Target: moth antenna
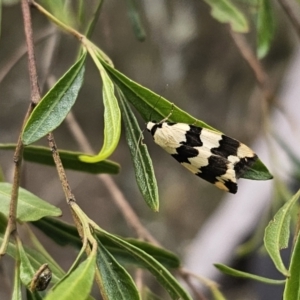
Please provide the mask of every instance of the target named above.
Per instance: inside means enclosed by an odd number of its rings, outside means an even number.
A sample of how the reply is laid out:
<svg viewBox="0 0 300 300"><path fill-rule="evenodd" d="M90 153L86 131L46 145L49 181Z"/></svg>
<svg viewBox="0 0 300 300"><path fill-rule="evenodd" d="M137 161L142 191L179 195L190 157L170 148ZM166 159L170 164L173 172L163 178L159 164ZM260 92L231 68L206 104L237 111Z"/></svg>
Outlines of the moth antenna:
<svg viewBox="0 0 300 300"><path fill-rule="evenodd" d="M161 124L169 119L169 117L173 114L174 108L174 103L172 103L171 106L171 110L167 117L166 117L159 122L159 124Z"/></svg>
<svg viewBox="0 0 300 300"><path fill-rule="evenodd" d="M154 106L153 106L149 117L150 117L149 119L151 122L152 118L151 116L152 112L157 105L160 100L162 97L161 95L160 95L157 100Z"/></svg>

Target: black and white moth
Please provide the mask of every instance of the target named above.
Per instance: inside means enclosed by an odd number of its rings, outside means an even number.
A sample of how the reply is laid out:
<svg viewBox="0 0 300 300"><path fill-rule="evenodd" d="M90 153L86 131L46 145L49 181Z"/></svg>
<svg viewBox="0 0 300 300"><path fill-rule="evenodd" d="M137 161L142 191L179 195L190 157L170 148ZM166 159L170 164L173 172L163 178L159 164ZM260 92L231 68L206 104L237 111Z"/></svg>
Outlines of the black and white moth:
<svg viewBox="0 0 300 300"><path fill-rule="evenodd" d="M248 147L240 142L223 134L204 128L182 123L176 123L166 122L165 119L160 122L151 121L147 123L147 129L152 135L155 143L160 146L191 172L221 189L234 194L237 192L237 179L241 177L254 163L258 158L256 154Z"/></svg>

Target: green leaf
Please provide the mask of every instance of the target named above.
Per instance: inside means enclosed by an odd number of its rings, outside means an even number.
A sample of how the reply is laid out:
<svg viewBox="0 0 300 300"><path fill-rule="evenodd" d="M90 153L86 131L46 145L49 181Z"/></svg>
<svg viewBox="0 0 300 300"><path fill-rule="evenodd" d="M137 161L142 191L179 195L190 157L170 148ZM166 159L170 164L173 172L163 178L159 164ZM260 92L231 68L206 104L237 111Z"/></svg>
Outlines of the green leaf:
<svg viewBox="0 0 300 300"><path fill-rule="evenodd" d="M139 41L144 41L146 37L146 34L143 26L141 21L140 14L138 10L136 0L128 0L126 1L127 3L128 15L131 22L134 33L136 37Z"/></svg>
<svg viewBox="0 0 300 300"><path fill-rule="evenodd" d="M258 159L251 168L244 173L241 177L241 178L255 180L268 180L273 179L273 176L269 171L266 166L262 163L260 159Z"/></svg>
<svg viewBox="0 0 300 300"><path fill-rule="evenodd" d="M85 299L87 298L91 290L94 278L95 270L96 252L92 251L88 258L83 262L71 273L60 282L52 292L52 289L44 300L54 300Z"/></svg>
<svg viewBox="0 0 300 300"><path fill-rule="evenodd" d="M274 36L275 30L275 21L273 8L270 0L259 0L260 4L258 9L257 28L257 54L259 59L262 59L269 51L272 40Z"/></svg>
<svg viewBox="0 0 300 300"><path fill-rule="evenodd" d="M86 52L84 52L78 61L69 69L40 101L33 111L24 127L22 135L22 140L25 145L30 144L38 140L56 128L62 123L74 104L83 81L84 75L84 65L86 56Z"/></svg>
<svg viewBox="0 0 300 300"><path fill-rule="evenodd" d="M55 218L50 218L46 217L44 218L32 223L38 229L45 233L45 235L52 239L54 241L58 244L62 246L71 245L77 248L79 248L82 246L82 242L78 234L77 230L74 226L62 221Z"/></svg>
<svg viewBox="0 0 300 300"><path fill-rule="evenodd" d="M76 258L73 262L67 273L64 274L64 275L59 282L56 283L52 288L51 292L52 292L65 280L69 277L71 273L75 271L77 269L81 262L85 257L85 250L86 250L83 244Z"/></svg>
<svg viewBox="0 0 300 300"><path fill-rule="evenodd" d="M101 161L107 158L113 153L117 146L120 138L121 130L121 118L120 111L116 97L114 93L114 85L110 78L101 64L99 59L99 64L97 65L101 74L102 79L103 83L103 92L104 114L104 142L101 150L97 155L93 156L84 155L80 156L80 160L85 161L83 162L93 163Z"/></svg>
<svg viewBox="0 0 300 300"><path fill-rule="evenodd" d="M54 218L49 218L47 217L32 223L35 226L42 231L50 238L60 245L64 246L67 245L72 245L78 248L82 246L81 240L75 227L58 219ZM179 268L180 262L177 256L173 253L167 250L153 245L149 243L134 239L123 239L127 242L139 248L144 251L150 255L166 267L169 268ZM145 267L140 262L130 255L128 255L127 251L117 245L104 235L98 232L97 231L97 236L102 242L105 247L116 257L119 262L126 264L130 264L135 265L139 267Z"/></svg>
<svg viewBox="0 0 300 300"><path fill-rule="evenodd" d="M103 61L101 62L115 83L120 89L124 95L127 101L128 99L141 115L145 121L149 121L150 119L159 121L163 119L167 116L169 116L168 120L172 122L180 122L202 127L216 131L218 131L204 122L196 119L166 99L153 92L130 79L120 72L112 67L108 64Z"/></svg>
<svg viewBox="0 0 300 300"><path fill-rule="evenodd" d="M123 118L125 129L126 137L134 167L136 180L141 193L143 196L148 206L155 211L159 211L159 198L157 184L156 179L153 168L152 162L146 145L142 143L143 138L139 126L135 117L124 97L120 92L120 106Z"/></svg>
<svg viewBox="0 0 300 300"><path fill-rule="evenodd" d="M242 278L250 279L262 282L264 283L278 285L283 284L287 281L285 280L277 280L266 278L261 276L255 275L248 273L240 271L234 269L229 267L222 264L214 264L214 266L222 272L222 273L237 277Z"/></svg>
<svg viewBox="0 0 300 300"><path fill-rule="evenodd" d="M109 300L125 300L129 299L131 300L140 299L138 291L131 277L128 273L114 258L109 252L96 237L98 245L97 254L97 267L99 271L99 277L101 288L101 293L103 298Z"/></svg>
<svg viewBox="0 0 300 300"><path fill-rule="evenodd" d="M173 268L175 269L180 267L181 263L178 257L173 253L163 248L158 247L146 242L139 240L131 238L129 238L124 239L124 240L132 245L142 250L153 257L156 260L163 265L168 268Z"/></svg>
<svg viewBox="0 0 300 300"><path fill-rule="evenodd" d="M18 238L16 243L17 247L18 255L20 259L20 278L23 283L25 286L29 286L32 279L35 273L34 269L30 262L29 258L27 256L26 252L25 252L21 242Z"/></svg>
<svg viewBox="0 0 300 300"><path fill-rule="evenodd" d="M25 246L24 249L26 255L29 260L30 264L33 268L34 270L38 270L43 263L48 263L49 266L52 272L52 278L51 282L54 283L58 282L63 276L64 272L54 264L52 264L52 262L48 260L49 259L39 252L35 250ZM16 246L12 243L10 242L7 249L7 254L13 258L15 259L17 258L16 251ZM0 243L4 242L3 241L3 235L0 235ZM26 260L23 261L26 262Z"/></svg>
<svg viewBox="0 0 300 300"><path fill-rule="evenodd" d="M15 262L15 267L14 280L13 293L11 299L12 300L22 300L21 286L20 273L20 267L19 260Z"/></svg>
<svg viewBox="0 0 300 300"><path fill-rule="evenodd" d="M291 215L292 209L294 205L298 199L300 195L300 189L290 200L281 207L274 217L274 218L265 229L264 244L267 251L274 263L276 268L284 275L288 277L289 276L289 272L285 267L280 254L280 250L288 247L288 243L290 232L289 228L290 224Z"/></svg>
<svg viewBox="0 0 300 300"><path fill-rule="evenodd" d="M241 11L232 4L230 0L204 0L211 8L212 9L211 14L215 19L222 23L229 23L233 31L244 33L249 31L249 28L248 23L245 17Z"/></svg>
<svg viewBox="0 0 300 300"><path fill-rule="evenodd" d="M299 232L297 238L292 254L290 266L290 275L287 279L284 292L283 299L284 300L299 300L300 290L300 284L299 286L300 278L300 243Z"/></svg>
<svg viewBox="0 0 300 300"><path fill-rule="evenodd" d="M120 89L126 98L137 110L141 115L145 121L149 121L150 117L154 120L160 121L168 116L168 120L172 122L180 122L197 126L220 132L204 122L193 117L166 99L160 96L130 79L123 74L104 62L103 65L107 70L115 83ZM273 178L273 177L268 170L259 159L255 163L241 178L260 180L267 180Z"/></svg>
<svg viewBox="0 0 300 300"><path fill-rule="evenodd" d="M152 257L145 252L114 235L112 235L104 231L100 231L104 235L120 247L121 247L129 253L154 275L157 280L166 290L169 294L172 299L177 300L181 299L182 300L190 300L192 299L188 293L184 290L178 282L167 269Z"/></svg>
<svg viewBox="0 0 300 300"><path fill-rule="evenodd" d="M39 198L23 188L19 188L19 192L17 212L17 219L22 222L35 221L42 218L46 216L60 216L62 213L60 209L54 206ZM0 210L4 215L8 216L12 185L8 183L0 183Z"/></svg>
<svg viewBox="0 0 300 300"><path fill-rule="evenodd" d="M84 172L92 174L98 174L102 173L113 174L118 174L120 170L120 165L117 163L109 160L105 160L93 164L82 162L78 157L84 154L80 152L76 152L65 150L59 150L60 157L62 161L64 168L67 169ZM24 149L24 153L23 155L25 160L46 165L55 166L52 155L51 151L47 147L37 146L26 146ZM5 150L12 150L16 148L16 144L0 144L0 149Z"/></svg>

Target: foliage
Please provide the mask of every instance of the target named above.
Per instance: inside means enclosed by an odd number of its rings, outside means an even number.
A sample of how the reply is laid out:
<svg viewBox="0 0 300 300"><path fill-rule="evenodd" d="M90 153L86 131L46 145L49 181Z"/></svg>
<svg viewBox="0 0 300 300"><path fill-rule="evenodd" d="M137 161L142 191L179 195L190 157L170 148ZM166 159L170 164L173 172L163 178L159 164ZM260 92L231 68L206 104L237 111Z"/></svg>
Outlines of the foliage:
<svg viewBox="0 0 300 300"><path fill-rule="evenodd" d="M117 148L121 134L121 119L124 123L126 137L135 171L137 184L146 203L153 211L159 211L159 193L151 159L146 146L141 141L143 137L136 118L137 113L146 121L151 117L159 121L169 115L169 121L187 123L217 130L145 87L134 81L115 68L112 61L102 50L89 39L101 11L102 0L96 3L94 15L90 16L85 11L85 1L80 1L72 7L71 2L42 0L42 5L32 1L32 5L52 23L62 30L78 39L78 57L75 62L36 105L23 126L19 141L24 146L23 159L43 165L56 165L67 200L74 219L74 225L67 224L56 218L61 215L60 209L48 203L24 189L7 183L0 183L0 236L1 244L7 244L7 249L0 249L15 259L16 263L12 299L22 299L21 286L26 287L27 298L48 299L92 299L91 290L95 279L102 299L160 299L146 287L140 292L129 270L138 268L149 271L172 299L193 299L190 295L170 271L174 270L181 272L180 259L173 253L148 241L137 239L120 237L103 229L87 216L73 198L68 186L62 168L95 174L117 174L120 169L119 164L108 159ZM48 135L49 143L52 138L49 134L61 125L77 100L80 101L79 93L83 84L87 57L92 60L99 73L102 84L102 96L104 108L104 122L103 145L96 156L86 152L76 152L66 149L57 150L53 143L48 148L31 144ZM300 245L298 231L296 235L291 260L289 267L284 266L279 250L287 247L290 236L290 220L300 193L298 192L280 209L265 230L264 246L279 272L283 275L283 280L275 280L235 270L224 265L216 264L217 269L229 275L261 281L267 284L285 284L284 300L298 299L300 270L299 265ZM204 0L210 7L212 17L221 23L229 24L232 31L245 33L256 29L258 58L262 58L268 54L275 31L273 5L270 0L260 0L255 12L256 21L253 27L250 17L231 0ZM39 242L32 232L25 226L27 222L38 228L57 244L70 246L81 251L66 274ZM11 219L11 205L15 187L19 191L17 205L16 218L30 233L34 246L24 245L16 233L7 232L7 224ZM134 31L140 41L146 38L137 3L133 0L127 0L127 7ZM37 269L46 262L52 273L52 285L47 294L33 289L32 281L44 279ZM242 176L247 179L262 180L272 179L272 176L264 164L259 160ZM18 149L20 144L0 144L0 150ZM215 285L211 290L215 299L225 299ZM81 19L90 19L82 24ZM82 28L83 35L76 29ZM14 239L8 240L11 233ZM61 158L61 166L57 157ZM8 0L2 3L9 4Z"/></svg>

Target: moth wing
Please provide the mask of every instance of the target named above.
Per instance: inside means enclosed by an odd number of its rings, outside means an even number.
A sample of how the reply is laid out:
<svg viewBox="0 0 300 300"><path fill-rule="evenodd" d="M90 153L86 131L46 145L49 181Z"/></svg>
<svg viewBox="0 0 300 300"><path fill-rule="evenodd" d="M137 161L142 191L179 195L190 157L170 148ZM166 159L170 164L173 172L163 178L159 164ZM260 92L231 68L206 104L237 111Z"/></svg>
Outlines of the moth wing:
<svg viewBox="0 0 300 300"><path fill-rule="evenodd" d="M232 193L236 193L237 189L236 178L234 167L232 163L225 158L212 154L209 148L205 147L191 147L187 145L182 145L176 149L177 154L171 155L186 168L190 171L196 175L209 182L216 185L219 188L228 191Z"/></svg>
<svg viewBox="0 0 300 300"><path fill-rule="evenodd" d="M161 128L155 132L154 141L163 148L187 169L196 175L211 183L215 184L219 188L233 193L237 193L237 185L236 180L242 176L254 163L257 159L256 155L250 148L236 140L220 133L207 129L182 123L162 123Z"/></svg>
<svg viewBox="0 0 300 300"><path fill-rule="evenodd" d="M236 174L236 178L240 178L255 162L258 158L254 151L244 144L232 138L222 134L217 133L207 129L203 129L201 134L201 138L204 146L210 147L211 153L212 153L218 156L226 158L230 162L234 165L234 169ZM211 147L212 145L212 140L217 141L215 147Z"/></svg>

